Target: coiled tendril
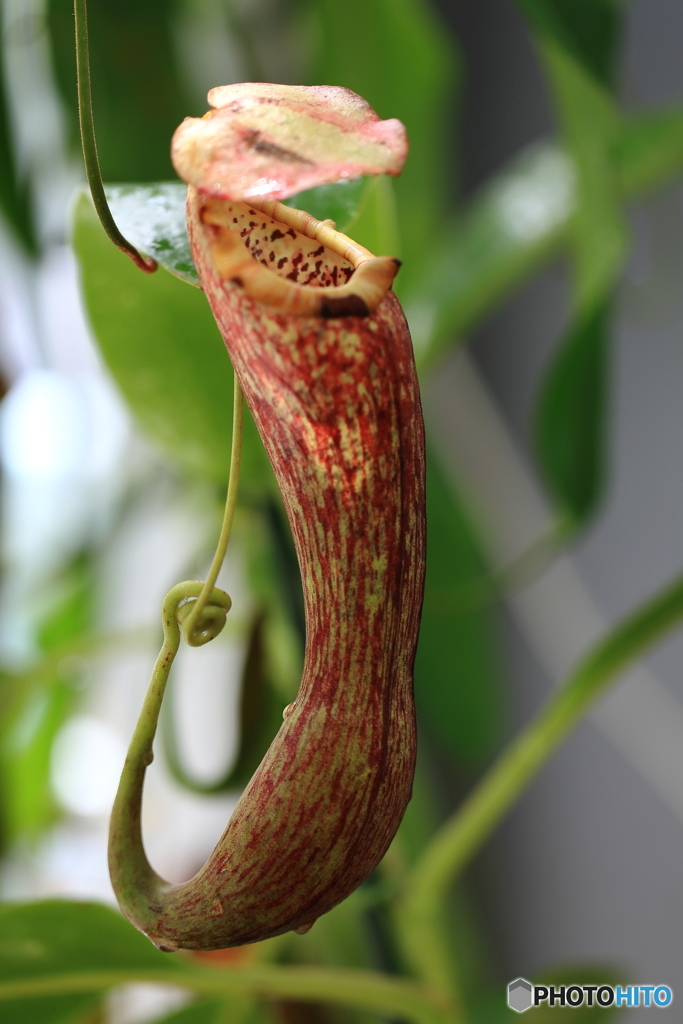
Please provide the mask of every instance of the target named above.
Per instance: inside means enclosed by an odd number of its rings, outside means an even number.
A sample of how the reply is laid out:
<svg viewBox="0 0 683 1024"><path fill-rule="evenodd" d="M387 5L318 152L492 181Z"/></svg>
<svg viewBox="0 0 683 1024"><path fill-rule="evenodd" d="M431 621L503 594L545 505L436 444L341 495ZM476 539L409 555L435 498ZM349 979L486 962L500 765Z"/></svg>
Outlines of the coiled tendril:
<svg viewBox="0 0 683 1024"><path fill-rule="evenodd" d="M217 588L212 588L208 603L196 611L204 584L199 581L185 581L175 585L167 594L163 604L169 601L169 609L175 609L175 617L187 644L194 647L202 646L217 637L225 626L227 613L231 607L231 600L228 594ZM215 595L221 595L220 599Z"/></svg>
<svg viewBox="0 0 683 1024"><path fill-rule="evenodd" d="M229 542L235 510L240 467L243 418L243 395L236 376L234 386L233 429L229 481L224 516L216 552L205 582L191 580L178 583L167 592L162 605L163 644L156 661L141 713L131 741L111 816L110 829L110 873L119 879L121 890L134 890L141 880L138 853L144 858L140 822L140 812L145 768L153 761L153 745L163 700L172 666L180 644L181 632L188 646L200 647L214 639L224 628L232 602L228 593L214 586ZM156 874L144 863L141 874L157 880ZM125 834L131 846L125 852L120 842ZM136 808L136 814L131 817L130 807Z"/></svg>

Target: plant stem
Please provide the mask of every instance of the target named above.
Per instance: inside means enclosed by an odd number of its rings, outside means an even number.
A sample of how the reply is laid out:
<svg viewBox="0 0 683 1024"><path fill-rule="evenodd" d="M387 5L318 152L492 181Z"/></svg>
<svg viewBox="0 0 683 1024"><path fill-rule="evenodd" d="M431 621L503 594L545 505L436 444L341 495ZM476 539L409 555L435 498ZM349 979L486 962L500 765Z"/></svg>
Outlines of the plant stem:
<svg viewBox="0 0 683 1024"><path fill-rule="evenodd" d="M96 212L107 235L114 244L129 256L142 271L149 273L157 270L157 264L154 259L141 255L135 247L122 235L113 218L105 194L97 152L92 105L86 0L74 0L75 32L76 38L77 89L80 130L86 174Z"/></svg>
<svg viewBox="0 0 683 1024"><path fill-rule="evenodd" d="M553 695L538 715L501 754L452 818L439 830L411 871L396 910L397 928L406 959L416 976L447 993L452 968L443 954L443 915L449 888L514 804L531 780L582 717L590 705L616 675L683 618L683 576L676 582L636 611L586 656L562 687Z"/></svg>
<svg viewBox="0 0 683 1024"><path fill-rule="evenodd" d="M454 1019L447 1005L426 988L416 983L368 971L268 965L223 970L134 968L67 972L56 975L7 981L0 984L0 1000L5 1000L68 993L102 991L118 985L138 982L181 986L206 995L225 996L247 994L265 998L329 1003L404 1021L408 1024L454 1024Z"/></svg>
<svg viewBox="0 0 683 1024"><path fill-rule="evenodd" d="M205 606L217 579L225 557L231 534L235 513L240 472L243 429L243 395L237 375L235 373L233 395L233 421L229 478L224 515L216 551L202 591L183 623L183 634L187 644L192 644L192 637L195 625Z"/></svg>

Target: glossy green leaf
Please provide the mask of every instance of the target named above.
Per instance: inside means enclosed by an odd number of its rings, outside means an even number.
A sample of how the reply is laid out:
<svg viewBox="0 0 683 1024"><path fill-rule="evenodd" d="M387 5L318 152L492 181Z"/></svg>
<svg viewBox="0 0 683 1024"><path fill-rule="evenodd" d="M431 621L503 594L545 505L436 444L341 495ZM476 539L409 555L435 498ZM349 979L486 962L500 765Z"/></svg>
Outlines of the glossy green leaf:
<svg viewBox="0 0 683 1024"><path fill-rule="evenodd" d="M108 367L130 407L145 430L191 470L223 482L227 481L231 439L233 374L229 359L206 299L200 290L189 287L162 269L151 275L142 274L105 236L88 197L81 195L75 205L73 243L79 262L82 292L93 332ZM271 478L268 463L250 417L246 414L242 472L243 491Z"/></svg>
<svg viewBox="0 0 683 1024"><path fill-rule="evenodd" d="M398 257L403 256L395 188L393 179L387 176L379 176L368 180L363 196L352 218L344 229L346 233L377 255L390 255Z"/></svg>
<svg viewBox="0 0 683 1024"><path fill-rule="evenodd" d="M140 251L151 256L164 268L184 280L199 287L199 280L191 253L186 226L186 206L187 186L181 182L160 182L150 185L108 185L105 190L113 217L122 234Z"/></svg>
<svg viewBox="0 0 683 1024"><path fill-rule="evenodd" d="M438 20L432 5L423 0L348 0L343 5L331 0L309 0L308 9L314 56L308 81L348 87L363 96L382 118L398 117L407 127L411 149L404 171L395 182L404 265L396 285L402 294L420 267L442 222L448 187L447 167L453 141L449 131L456 80L459 73L459 57L447 28Z"/></svg>
<svg viewBox="0 0 683 1024"><path fill-rule="evenodd" d="M360 203L362 203L368 182L373 179L363 178L321 185L301 192L283 202L286 206L304 210L320 220L330 219L334 221L338 230L346 232L349 224L354 217Z"/></svg>
<svg viewBox="0 0 683 1024"><path fill-rule="evenodd" d="M302 192L286 201L286 205L305 210L320 220L330 219L334 221L338 230L344 232L375 254L400 255L400 231L395 193L392 179L385 175L326 185Z"/></svg>
<svg viewBox="0 0 683 1024"><path fill-rule="evenodd" d="M474 531L450 483L446 479L433 453L428 450L427 493L427 571L424 603L415 672L416 698L421 721L442 747L461 761L476 762L488 753L498 736L500 724L500 684L498 667L494 653L496 646L490 609L464 610L462 596L468 585L485 577L486 568L475 539Z"/></svg>
<svg viewBox="0 0 683 1024"><path fill-rule="evenodd" d="M567 50L591 75L604 84L608 84L613 78L617 44L619 35L618 0L517 0L518 5L536 28L551 38L563 49Z"/></svg>
<svg viewBox="0 0 683 1024"><path fill-rule="evenodd" d="M605 454L605 433L608 390L608 333L610 305L606 302L582 316L572 327L552 363L541 391L536 420L536 440L539 457L547 479L558 502L575 524L582 522L594 511L601 494L606 463Z"/></svg>

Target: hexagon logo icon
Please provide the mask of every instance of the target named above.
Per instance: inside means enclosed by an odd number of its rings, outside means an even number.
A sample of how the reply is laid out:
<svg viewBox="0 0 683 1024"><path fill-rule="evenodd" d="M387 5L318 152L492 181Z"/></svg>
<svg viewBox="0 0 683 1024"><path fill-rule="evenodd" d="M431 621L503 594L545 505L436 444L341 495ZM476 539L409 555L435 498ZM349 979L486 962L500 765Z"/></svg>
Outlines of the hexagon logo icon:
<svg viewBox="0 0 683 1024"><path fill-rule="evenodd" d="M519 978L509 983L508 988L507 1002L509 1007L516 1012L521 1013L531 1008L533 1001L533 989L531 983L522 978Z"/></svg>

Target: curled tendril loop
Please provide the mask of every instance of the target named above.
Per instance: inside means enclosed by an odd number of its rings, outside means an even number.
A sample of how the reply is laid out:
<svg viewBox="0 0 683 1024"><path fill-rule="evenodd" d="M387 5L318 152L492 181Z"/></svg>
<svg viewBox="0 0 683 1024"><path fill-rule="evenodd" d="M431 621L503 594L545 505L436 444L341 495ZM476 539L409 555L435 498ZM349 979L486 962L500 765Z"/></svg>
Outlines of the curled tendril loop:
<svg viewBox="0 0 683 1024"><path fill-rule="evenodd" d="M188 622L189 616L197 599L193 599L179 606L176 615L186 643L190 646L199 647L211 641L221 632L225 625L228 608L215 604L207 604L198 614L193 623Z"/></svg>
<svg viewBox="0 0 683 1024"><path fill-rule="evenodd" d="M166 641L176 652L179 643L181 630L186 643L193 647L203 646L219 635L225 625L227 614L232 604L231 599L227 593L215 587L210 591L206 605L196 615L192 615L204 585L201 581L184 581L171 588L164 599L162 614Z"/></svg>

